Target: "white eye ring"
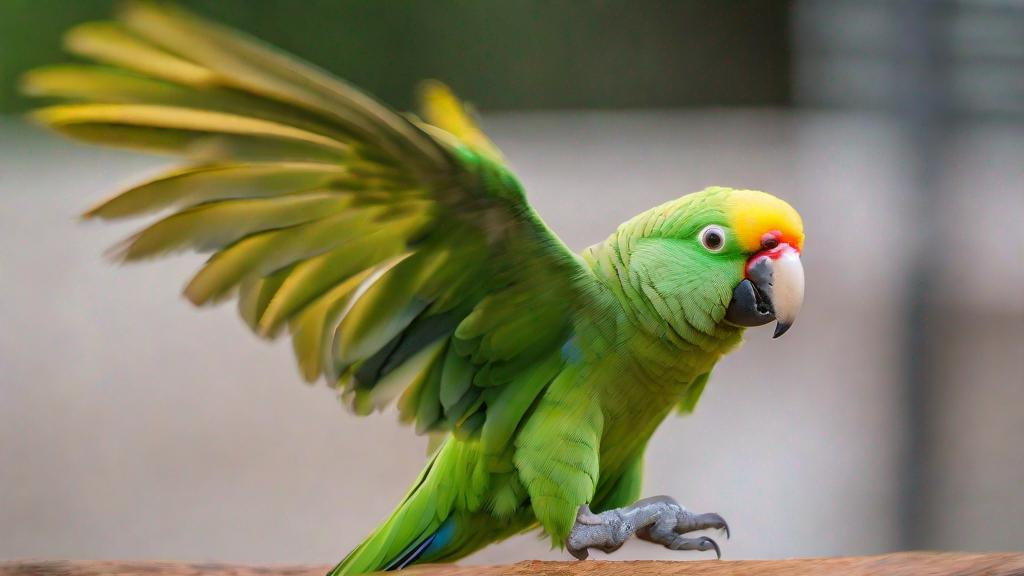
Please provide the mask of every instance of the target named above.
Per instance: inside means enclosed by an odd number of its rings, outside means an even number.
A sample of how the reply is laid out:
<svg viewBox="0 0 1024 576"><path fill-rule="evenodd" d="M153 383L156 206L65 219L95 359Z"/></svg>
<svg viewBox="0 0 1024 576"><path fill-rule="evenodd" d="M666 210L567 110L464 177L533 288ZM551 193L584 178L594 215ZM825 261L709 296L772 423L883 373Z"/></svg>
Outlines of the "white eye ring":
<svg viewBox="0 0 1024 576"><path fill-rule="evenodd" d="M709 225L702 229L698 236L703 247L710 252L719 252L724 248L726 241L726 234L722 227L715 225Z"/></svg>

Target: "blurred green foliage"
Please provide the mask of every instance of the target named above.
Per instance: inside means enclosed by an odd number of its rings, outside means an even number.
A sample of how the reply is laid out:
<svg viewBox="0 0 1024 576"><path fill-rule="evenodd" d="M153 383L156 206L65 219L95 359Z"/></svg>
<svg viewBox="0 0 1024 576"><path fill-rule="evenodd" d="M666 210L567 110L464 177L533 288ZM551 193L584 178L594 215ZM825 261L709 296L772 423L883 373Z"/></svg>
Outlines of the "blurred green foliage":
<svg viewBox="0 0 1024 576"><path fill-rule="evenodd" d="M447 81L455 90L484 109L658 107L725 105L781 105L789 103L788 1L782 0L517 0L500 2L496 0L184 0L179 2L202 14L241 29L325 67L395 106L408 108L414 83L427 76ZM116 0L0 0L0 111L22 110L27 104L16 91L17 75L34 66L68 59L60 49L60 33L80 21L110 17Z"/></svg>

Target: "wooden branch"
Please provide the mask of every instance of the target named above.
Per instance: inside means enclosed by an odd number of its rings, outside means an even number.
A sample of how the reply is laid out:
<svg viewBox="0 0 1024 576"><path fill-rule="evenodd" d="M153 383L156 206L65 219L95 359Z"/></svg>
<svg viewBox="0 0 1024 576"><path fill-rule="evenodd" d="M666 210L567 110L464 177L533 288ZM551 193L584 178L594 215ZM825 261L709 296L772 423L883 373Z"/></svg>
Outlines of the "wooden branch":
<svg viewBox="0 0 1024 576"><path fill-rule="evenodd" d="M877 556L822 558L758 561L608 561L558 562L528 561L502 566L476 566L430 565L414 567L402 572L406 576L661 576L667 575L708 576L899 576L915 574L961 576L1011 576L1024 574L1024 553L985 554L910 552ZM157 576L323 576L331 566L251 566L220 564L195 564L167 562L63 561L22 561L0 563L0 576L121 576L134 575Z"/></svg>

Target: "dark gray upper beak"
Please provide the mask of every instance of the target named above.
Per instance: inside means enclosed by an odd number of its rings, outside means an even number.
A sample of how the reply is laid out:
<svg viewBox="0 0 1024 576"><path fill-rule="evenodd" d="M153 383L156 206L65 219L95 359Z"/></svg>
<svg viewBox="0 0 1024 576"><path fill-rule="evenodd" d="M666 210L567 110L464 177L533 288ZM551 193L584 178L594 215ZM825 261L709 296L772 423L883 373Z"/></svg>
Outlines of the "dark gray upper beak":
<svg viewBox="0 0 1024 576"><path fill-rule="evenodd" d="M750 279L745 279L736 286L733 292L732 299L728 307L725 318L729 322L737 326L748 327L760 326L775 320L775 313L770 301L755 285Z"/></svg>

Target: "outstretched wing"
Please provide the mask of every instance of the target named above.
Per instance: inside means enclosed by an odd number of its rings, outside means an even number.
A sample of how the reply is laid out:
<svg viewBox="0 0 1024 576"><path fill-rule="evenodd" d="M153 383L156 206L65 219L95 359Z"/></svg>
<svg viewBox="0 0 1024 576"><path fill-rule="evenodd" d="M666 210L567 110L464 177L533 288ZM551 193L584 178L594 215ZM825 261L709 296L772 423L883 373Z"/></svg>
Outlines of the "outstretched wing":
<svg viewBox="0 0 1024 576"><path fill-rule="evenodd" d="M34 112L35 118L69 136L90 142L185 156L191 163L123 192L89 210L87 217L111 219L170 212L116 247L116 256L130 262L188 249L214 253L184 289L187 297L198 306L237 296L241 316L254 331L269 338L290 331L302 375L310 382L322 374L362 414L397 398L402 419L416 422L418 431L453 430L462 435L480 432L496 447L503 445L535 397L562 367L561 347L570 336L589 276L582 263L539 220L493 146L447 89L434 83L424 88L425 114L436 126L398 115L342 81L245 36L171 7L146 3L127 4L115 21L81 25L66 35L68 50L97 64L60 65L31 72L23 81L27 93L66 101Z"/></svg>

